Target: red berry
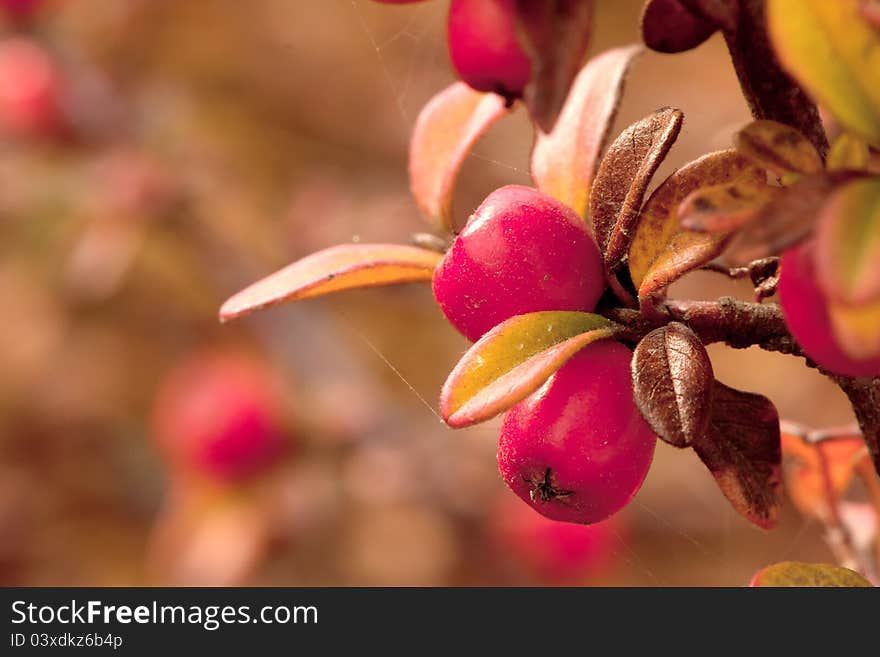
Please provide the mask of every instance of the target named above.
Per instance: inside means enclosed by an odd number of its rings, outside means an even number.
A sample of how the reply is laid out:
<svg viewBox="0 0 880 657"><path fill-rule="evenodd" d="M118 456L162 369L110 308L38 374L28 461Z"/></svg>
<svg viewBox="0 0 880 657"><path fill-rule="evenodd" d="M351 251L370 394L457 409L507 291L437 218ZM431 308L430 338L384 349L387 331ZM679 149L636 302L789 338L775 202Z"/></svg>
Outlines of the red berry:
<svg viewBox="0 0 880 657"><path fill-rule="evenodd" d="M153 407L152 424L154 436L160 450L174 468L193 474L205 475L224 481L241 479L257 473L272 463L284 448L283 403L274 378L262 365L246 357L232 354L203 354L192 357L172 371L160 387Z"/></svg>
<svg viewBox="0 0 880 657"><path fill-rule="evenodd" d="M808 356L820 366L832 372L848 376L880 376L880 357L864 360L857 360L847 354L836 341L828 311L828 303L816 280L812 243L804 243L786 251L781 258L778 291L781 305L789 330Z"/></svg>
<svg viewBox="0 0 880 657"><path fill-rule="evenodd" d="M576 354L536 392L508 411L502 427L498 455L501 475L510 488L537 511L551 519L588 524L606 519L626 505L639 489L652 462L656 438L634 404L630 373L631 351L615 341L601 341L588 346Z"/></svg>
<svg viewBox="0 0 880 657"><path fill-rule="evenodd" d="M30 38L16 37L0 42L0 128L5 133L21 137L46 136L57 134L62 127L61 95L60 76L53 61L45 50Z"/></svg>
<svg viewBox="0 0 880 657"><path fill-rule="evenodd" d="M29 18L39 7L43 2L43 0L0 0L0 8L14 18L19 19Z"/></svg>
<svg viewBox="0 0 880 657"><path fill-rule="evenodd" d="M493 541L499 550L541 579L553 583L573 582L602 572L612 564L619 528L614 526L617 520L609 520L589 525L581 525L551 520L539 514L512 497L508 497L493 510L490 522Z"/></svg>
<svg viewBox="0 0 880 657"><path fill-rule="evenodd" d="M447 319L464 335L474 341L497 324L515 315L546 310L593 310L605 287L603 269L599 252L582 219L568 207L533 189L521 186L506 186L490 194L471 217L436 270L433 281L434 295Z"/></svg>
<svg viewBox="0 0 880 657"><path fill-rule="evenodd" d="M452 0L448 18L448 47L453 66L462 80L477 91L494 92L511 99L520 97L531 76L531 62L517 39L516 0Z"/></svg>

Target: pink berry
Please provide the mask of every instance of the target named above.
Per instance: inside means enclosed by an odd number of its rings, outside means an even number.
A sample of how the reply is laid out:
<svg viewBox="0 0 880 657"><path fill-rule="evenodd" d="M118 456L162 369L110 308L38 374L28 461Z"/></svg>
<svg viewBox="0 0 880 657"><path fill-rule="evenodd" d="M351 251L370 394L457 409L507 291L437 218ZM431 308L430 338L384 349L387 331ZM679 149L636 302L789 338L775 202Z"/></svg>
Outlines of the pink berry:
<svg viewBox="0 0 880 657"><path fill-rule="evenodd" d="M848 376L880 376L880 357L864 360L857 360L848 355L836 341L828 311L827 301L816 279L812 244L807 242L790 249L783 254L780 264L780 275L778 287L780 302L789 330L808 356L820 366L832 372Z"/></svg>
<svg viewBox="0 0 880 657"><path fill-rule="evenodd" d="M588 525L582 525L556 521L542 516L512 497L507 497L492 512L490 523L493 542L502 553L542 580L556 584L576 581L601 573L612 564L618 534L622 529L615 519Z"/></svg>
<svg viewBox="0 0 880 657"><path fill-rule="evenodd" d="M517 33L516 0L452 0L448 18L448 44L451 61L460 78L477 91L494 92L511 99L520 98L531 77L531 62L519 43Z"/></svg>
<svg viewBox="0 0 880 657"><path fill-rule="evenodd" d="M283 425L283 403L273 375L255 361L240 355L208 353L192 357L174 370L161 385L154 404L152 422L154 437L161 452L174 469L192 474L209 476L222 481L239 480L258 473L273 463L282 451L286 441Z"/></svg>
<svg viewBox="0 0 880 657"><path fill-rule="evenodd" d="M519 314L547 310L592 311L606 286L599 252L582 219L569 208L536 190L521 186L506 186L490 194L471 217L436 270L433 281L434 295L445 316L462 334L474 341L500 322Z"/></svg>
<svg viewBox="0 0 880 657"><path fill-rule="evenodd" d="M60 76L53 61L45 50L33 40L23 37L14 37L0 43L0 129L7 134L20 137L49 136L57 134L62 129L61 88Z"/></svg>
<svg viewBox="0 0 880 657"><path fill-rule="evenodd" d="M631 351L620 343L606 340L591 344L575 355L536 392L508 411L502 427L498 455L499 469L504 480L517 495L544 516L556 520L588 524L606 519L626 505L639 489L652 462L656 438L634 404L630 373Z"/></svg>

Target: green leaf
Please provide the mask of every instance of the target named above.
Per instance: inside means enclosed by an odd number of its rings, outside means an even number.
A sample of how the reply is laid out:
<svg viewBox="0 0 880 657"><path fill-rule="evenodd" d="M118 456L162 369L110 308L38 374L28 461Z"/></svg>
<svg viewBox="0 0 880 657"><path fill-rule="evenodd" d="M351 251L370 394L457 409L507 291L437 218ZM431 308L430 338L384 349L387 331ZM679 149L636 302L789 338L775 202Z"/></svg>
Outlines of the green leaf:
<svg viewBox="0 0 880 657"><path fill-rule="evenodd" d="M437 252L416 247L391 244L345 244L326 249L299 260L255 283L228 299L220 309L220 321L231 320L257 310L284 302L293 302L346 290L415 282L430 282L435 268L443 256Z"/></svg>
<svg viewBox="0 0 880 657"><path fill-rule="evenodd" d="M606 318L589 313L566 311L545 311L516 316L498 325L486 334L468 350L450 374L441 391L440 410L443 419L451 426L459 428L487 420L511 407L539 388L549 377L580 349L597 340L612 337L621 328Z"/></svg>
<svg viewBox="0 0 880 657"><path fill-rule="evenodd" d="M626 75L633 61L644 50L639 46L627 46L607 51L591 59L578 75L553 129L549 134L538 131L531 157L531 173L536 186L539 190L563 202L581 215L585 217L592 182L612 123L617 111Z"/></svg>
<svg viewBox="0 0 880 657"><path fill-rule="evenodd" d="M435 96L422 110L416 122L410 145L409 166L411 189L421 211L436 227L451 232L455 229L452 202L454 187L460 168L477 140L498 120L508 113L504 99L497 94L476 92L460 81L452 85Z"/></svg>
<svg viewBox="0 0 880 657"><path fill-rule="evenodd" d="M754 575L750 583L751 587L871 587L871 583L853 570L829 564L815 564L789 561L775 564L763 568Z"/></svg>
<svg viewBox="0 0 880 657"><path fill-rule="evenodd" d="M870 152L866 143L861 139L849 133L845 132L838 136L831 146L825 167L830 171L851 170L861 171L867 169L870 161Z"/></svg>
<svg viewBox="0 0 880 657"><path fill-rule="evenodd" d="M880 33L863 18L858 0L767 0L767 18L772 39L780 59L789 72L822 104L826 106L845 128L859 135L875 146L880 146L880 86L877 75L880 65Z"/></svg>

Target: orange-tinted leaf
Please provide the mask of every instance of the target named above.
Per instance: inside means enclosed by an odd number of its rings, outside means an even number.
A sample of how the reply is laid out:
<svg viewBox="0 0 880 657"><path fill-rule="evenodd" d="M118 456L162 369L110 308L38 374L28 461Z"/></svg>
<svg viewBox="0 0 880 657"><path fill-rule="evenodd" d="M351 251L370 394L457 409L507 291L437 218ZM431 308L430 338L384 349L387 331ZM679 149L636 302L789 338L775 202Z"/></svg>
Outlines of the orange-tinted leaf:
<svg viewBox="0 0 880 657"><path fill-rule="evenodd" d="M880 87L877 83L877 72L880 68L880 33L859 15L860 0L767 0L767 18L774 45L783 64L818 101L829 109L842 126L865 139L874 146L880 146Z"/></svg>
<svg viewBox="0 0 880 657"><path fill-rule="evenodd" d="M592 183L607 136L618 107L626 75L634 59L643 50L638 46L627 46L607 51L591 59L577 76L553 130L549 134L538 131L531 158L531 172L536 185L541 191L556 198L585 217Z"/></svg>
<svg viewBox="0 0 880 657"><path fill-rule="evenodd" d="M821 209L818 221L816 252L817 271L821 285L832 298L844 304L859 305L880 300L880 178L870 177L849 182L838 189Z"/></svg>
<svg viewBox="0 0 880 657"><path fill-rule="evenodd" d="M422 212L437 227L451 232L454 228L454 220L452 210L452 197L457 174L476 141L482 136L491 125L507 113L504 99L496 94L476 92L462 82L457 82L438 94L422 109L415 126L410 145L409 173L412 192Z"/></svg>
<svg viewBox="0 0 880 657"><path fill-rule="evenodd" d="M593 0L546 0L542 2L531 0L517 0L518 17L524 34L523 44L530 57L532 65L531 80L524 93L524 100L535 123L546 133L552 130L574 79L581 65L589 43L593 20Z"/></svg>
<svg viewBox="0 0 880 657"><path fill-rule="evenodd" d="M686 230L681 226L678 210L680 204L689 194L702 187L727 183L740 179L750 179L756 182L763 180L764 172L755 167L743 156L731 149L706 155L684 166L669 177L655 190L642 209L629 254L629 266L632 279L639 290L639 296L644 300L661 290L685 273L717 257L723 249L727 236Z"/></svg>
<svg viewBox="0 0 880 657"><path fill-rule="evenodd" d="M654 174L678 136L684 116L679 109L663 108L627 127L610 146L599 167L590 195L590 222L608 268L613 269L627 253L646 190Z"/></svg>
<svg viewBox="0 0 880 657"><path fill-rule="evenodd" d="M766 397L736 390L716 381L712 395L712 413L708 431L692 444L695 451L716 479L720 489L739 513L758 526L768 529L776 525L781 495L781 455L779 417L774 406Z"/></svg>
<svg viewBox="0 0 880 657"><path fill-rule="evenodd" d="M757 572L753 577L750 583L751 587L871 587L871 583L854 571L842 567L825 564L814 564L788 561L768 566Z"/></svg>
<svg viewBox="0 0 880 657"><path fill-rule="evenodd" d="M683 0L649 0L645 5L641 20L641 30L643 39L646 45L653 50L665 53L677 53L692 49L704 42L718 29L718 25L711 20L691 10Z"/></svg>
<svg viewBox="0 0 880 657"><path fill-rule="evenodd" d="M761 208L780 192L780 188L771 186L753 179L742 179L730 183L702 188L689 195L679 206L678 213L684 228L702 232L725 233L741 228L755 218Z"/></svg>
<svg viewBox="0 0 880 657"><path fill-rule="evenodd" d="M636 346L632 362L633 392L637 406L658 437L675 447L686 447L700 438L708 428L712 406L711 400L714 378L711 362L703 344L695 333L684 324L673 322L650 333Z"/></svg>
<svg viewBox="0 0 880 657"><path fill-rule="evenodd" d="M346 290L414 282L430 282L435 268L443 256L437 252L415 247L390 244L343 244L315 253L295 262L255 283L228 299L220 309L220 321L233 319L257 310L283 302L292 302Z"/></svg>
<svg viewBox="0 0 880 657"><path fill-rule="evenodd" d="M841 133L831 146L826 163L826 167L828 171L851 170L866 170L870 162L870 152L866 143L861 139L849 133Z"/></svg>
<svg viewBox="0 0 880 657"><path fill-rule="evenodd" d="M603 317L587 313L566 311L545 311L516 316L493 328L468 350L450 374L442 389L440 400L441 415L450 426L462 427L484 421L508 409L536 390L577 351L596 340L613 336L620 327Z"/></svg>
<svg viewBox="0 0 880 657"><path fill-rule="evenodd" d="M822 171L823 163L814 146L799 132L789 126L771 120L759 120L751 123L737 133L734 138L736 149L756 165L769 170L780 177L793 173L802 174L813 174Z"/></svg>
<svg viewBox="0 0 880 657"><path fill-rule="evenodd" d="M845 437L809 443L803 436L785 432L782 436L783 470L786 490L790 499L802 514L826 522L831 516L830 504L838 504L852 480L857 463L866 453L865 443L861 436Z"/></svg>

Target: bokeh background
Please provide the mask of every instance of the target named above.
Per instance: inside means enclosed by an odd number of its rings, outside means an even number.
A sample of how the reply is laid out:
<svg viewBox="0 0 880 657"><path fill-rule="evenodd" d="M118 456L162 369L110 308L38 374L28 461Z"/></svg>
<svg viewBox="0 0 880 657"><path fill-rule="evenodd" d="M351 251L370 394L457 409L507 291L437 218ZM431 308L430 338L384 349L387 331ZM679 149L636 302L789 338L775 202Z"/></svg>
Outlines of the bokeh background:
<svg viewBox="0 0 880 657"><path fill-rule="evenodd" d="M349 293L276 309L223 326L215 320L219 304L236 290L300 256L335 243L363 240L407 242L411 233L428 229L408 192L407 143L415 118L427 99L453 81L444 44L445 0L398 7L355 0L48 0L30 25L6 18L0 28L0 104L35 77L56 84L55 107L41 124L23 124L7 112L0 150L0 585L244 584L275 585L490 585L560 583L608 585L743 585L760 566L780 560L831 561L819 527L803 519L787 503L778 529L763 533L733 512L696 456L660 444L646 484L630 506L599 531L571 536L538 522L505 488L495 469L497 422L453 433L434 413L439 387L467 344L443 319L426 285ZM269 466L228 482L179 470L156 434L156 397L177 369L206 352L246 358L282 388L278 423L285 447ZM717 35L695 51L674 57L645 53L630 76L614 133L660 106L675 105L686 112L682 135L656 180L702 153L730 146L731 133L750 119L723 44ZM794 358L712 347L717 376L727 384L771 396L785 417L816 426L849 423L851 414L840 391ZM523 111L493 128L466 164L454 202L463 220L489 191L503 184L526 183L531 129ZM638 40L639 0L599 0L592 53ZM673 294L694 299L751 292L712 273L698 273L677 284Z"/></svg>

